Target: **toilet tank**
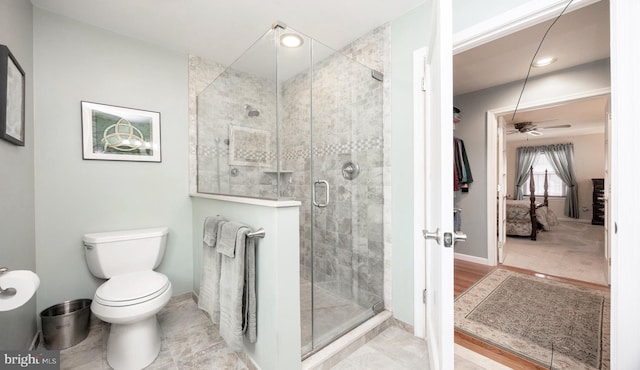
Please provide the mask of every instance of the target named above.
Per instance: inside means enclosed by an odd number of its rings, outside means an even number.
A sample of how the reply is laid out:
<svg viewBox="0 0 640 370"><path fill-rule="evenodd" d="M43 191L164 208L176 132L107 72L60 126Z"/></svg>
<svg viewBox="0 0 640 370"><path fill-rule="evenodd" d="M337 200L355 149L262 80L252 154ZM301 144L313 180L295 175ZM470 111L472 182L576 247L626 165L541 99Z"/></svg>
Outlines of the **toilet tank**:
<svg viewBox="0 0 640 370"><path fill-rule="evenodd" d="M93 275L99 278L108 279L115 275L144 270L152 270L159 266L164 254L168 231L167 227L154 228L120 231L105 232L85 234L83 238L86 259L89 269Z"/></svg>

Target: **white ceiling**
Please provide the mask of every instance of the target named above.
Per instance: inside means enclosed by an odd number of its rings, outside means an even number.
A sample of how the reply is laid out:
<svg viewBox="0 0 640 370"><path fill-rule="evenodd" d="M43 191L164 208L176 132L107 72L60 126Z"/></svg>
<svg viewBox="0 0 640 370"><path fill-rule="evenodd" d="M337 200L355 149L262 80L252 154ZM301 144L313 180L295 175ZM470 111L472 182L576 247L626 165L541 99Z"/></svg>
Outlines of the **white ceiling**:
<svg viewBox="0 0 640 370"><path fill-rule="evenodd" d="M550 20L483 45L455 55L453 61L454 85L454 96L524 79L535 52L546 31L553 20ZM538 57L549 56L557 56L557 62L545 68L532 68L530 76L536 76L598 60L608 58L610 54L609 39L609 0L604 0L565 14L556 22L547 35L537 55Z"/></svg>
<svg viewBox="0 0 640 370"><path fill-rule="evenodd" d="M129 37L154 44L174 51L198 55L229 66L277 21L281 21L295 29L337 50L373 29L400 16L421 4L424 0L371 1L367 0L327 0L321 1L299 0L239 0L233 1L211 0L120 0L98 1L74 0L31 0L34 6ZM465 93L523 79L538 43L551 21L518 32L454 56L454 95ZM538 55L556 55L558 62L548 68L531 70L533 76L609 57L609 0L603 0L597 3L563 15L549 33ZM602 119L601 110L590 117L567 116L556 109L529 113L530 118L519 112L519 120L543 121L548 120L569 120L574 127ZM564 130L544 130L545 136L562 134ZM584 112L585 108L573 106L564 112ZM524 134L514 134L508 137L511 141ZM604 103L593 100L592 105Z"/></svg>
<svg viewBox="0 0 640 370"><path fill-rule="evenodd" d="M76 0L31 0L34 6L120 34L180 52L193 54L229 65L247 49L277 21L281 21L293 28L337 50L377 27L395 19L421 4L424 0L371 1L367 0L324 0L320 1L302 0L236 0L232 1L212 0L112 0L97 1Z"/></svg>
<svg viewBox="0 0 640 370"><path fill-rule="evenodd" d="M515 81L524 80L533 56L544 34L553 20L550 20L461 53L454 55L454 95L477 91ZM608 58L610 54L609 35L609 0L603 0L596 3L563 15L550 30L538 53L538 57L547 56L557 56L557 62L546 68L531 68L531 76L536 76L594 61ZM517 116L517 122L531 121L536 125L542 136L534 136L524 133L514 133L507 136L507 141L542 140L555 137L566 137L604 132L605 112L607 96L586 100L525 112L519 109ZM504 116L507 123L507 130L513 130L512 116ZM545 127L562 125L569 124L570 128L545 129Z"/></svg>

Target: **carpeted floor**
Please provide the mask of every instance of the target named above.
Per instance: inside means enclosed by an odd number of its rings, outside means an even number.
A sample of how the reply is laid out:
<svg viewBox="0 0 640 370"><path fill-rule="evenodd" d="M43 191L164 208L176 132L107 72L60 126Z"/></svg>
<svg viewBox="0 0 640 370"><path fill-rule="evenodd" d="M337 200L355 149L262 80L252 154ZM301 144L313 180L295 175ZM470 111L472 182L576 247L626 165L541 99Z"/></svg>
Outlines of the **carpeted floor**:
<svg viewBox="0 0 640 370"><path fill-rule="evenodd" d="M607 274L604 253L604 231L603 226L598 226L585 223L568 221L561 221L559 226L555 226L552 230L539 232L535 242L526 237L507 237L504 265L523 268L546 274L569 278L608 286Z"/></svg>
<svg viewBox="0 0 640 370"><path fill-rule="evenodd" d="M455 306L455 323L456 329L517 354L543 366L554 369L609 369L609 342L610 300L608 291L587 288L522 274L504 269L496 269L456 299Z"/></svg>

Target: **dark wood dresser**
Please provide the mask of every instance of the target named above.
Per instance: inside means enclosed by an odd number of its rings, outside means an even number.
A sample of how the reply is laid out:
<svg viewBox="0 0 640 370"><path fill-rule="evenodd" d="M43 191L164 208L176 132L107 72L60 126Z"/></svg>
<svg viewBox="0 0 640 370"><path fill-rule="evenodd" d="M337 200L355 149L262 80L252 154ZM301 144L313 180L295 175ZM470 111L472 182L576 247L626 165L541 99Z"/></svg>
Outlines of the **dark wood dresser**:
<svg viewBox="0 0 640 370"><path fill-rule="evenodd" d="M594 225L604 225L605 212L604 199L604 179L600 178L595 178L597 179L592 179L592 222L590 222Z"/></svg>

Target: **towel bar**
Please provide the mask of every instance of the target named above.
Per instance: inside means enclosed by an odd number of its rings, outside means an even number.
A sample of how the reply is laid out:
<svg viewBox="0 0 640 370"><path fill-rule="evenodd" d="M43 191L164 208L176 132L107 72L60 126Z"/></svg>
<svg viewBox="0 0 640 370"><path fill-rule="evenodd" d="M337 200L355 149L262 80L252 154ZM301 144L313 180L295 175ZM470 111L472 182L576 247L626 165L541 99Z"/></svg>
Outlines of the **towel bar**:
<svg viewBox="0 0 640 370"><path fill-rule="evenodd" d="M259 229L253 232L247 234L247 237L252 238L264 238L266 233L264 229L263 228L259 228Z"/></svg>

